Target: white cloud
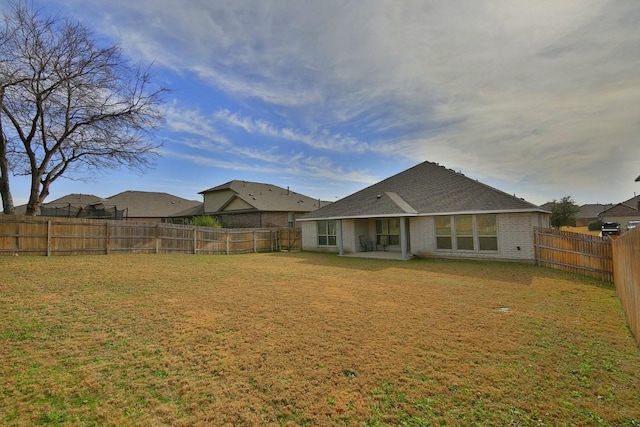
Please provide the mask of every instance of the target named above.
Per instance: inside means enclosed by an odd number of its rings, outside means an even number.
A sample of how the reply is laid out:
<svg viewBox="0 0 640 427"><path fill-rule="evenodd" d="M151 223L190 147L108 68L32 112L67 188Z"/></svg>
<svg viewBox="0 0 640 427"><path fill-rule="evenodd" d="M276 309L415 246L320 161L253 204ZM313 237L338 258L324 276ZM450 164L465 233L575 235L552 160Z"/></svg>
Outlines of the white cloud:
<svg viewBox="0 0 640 427"><path fill-rule="evenodd" d="M568 185L585 194L603 192L612 187L603 180L630 181L623 186L626 192L640 169L637 163L640 101L640 3L634 0L535 1L485 0L438 1L302 2L236 0L232 2L148 0L134 2L121 0L106 3L69 0L83 14L91 14L99 29L121 39L125 49L178 73L195 73L208 84L247 105L246 113L232 113L224 105L209 113L170 110L169 125L173 130L195 134L202 140L233 146L236 154L259 159L261 149L231 143L224 127L238 128L250 134L292 142L318 150L351 154L340 161L333 156L330 166L340 171L340 164L353 163L356 155L384 154L414 161L433 160L481 177L523 184L533 194L535 188L562 193ZM281 124L260 115L265 109L287 118ZM283 153L265 151L261 154L272 161ZM309 162L300 172L307 173L315 162ZM357 180L372 178L355 172Z"/></svg>
<svg viewBox="0 0 640 427"><path fill-rule="evenodd" d="M323 132L317 135L305 134L290 128L281 128L265 120L254 120L249 117L243 116L237 113L232 113L227 109L216 111L215 118L216 120L231 126L238 127L251 134L257 134L268 137L282 139L301 143L315 149L325 150L348 153L360 153L370 150L370 145L351 137Z"/></svg>

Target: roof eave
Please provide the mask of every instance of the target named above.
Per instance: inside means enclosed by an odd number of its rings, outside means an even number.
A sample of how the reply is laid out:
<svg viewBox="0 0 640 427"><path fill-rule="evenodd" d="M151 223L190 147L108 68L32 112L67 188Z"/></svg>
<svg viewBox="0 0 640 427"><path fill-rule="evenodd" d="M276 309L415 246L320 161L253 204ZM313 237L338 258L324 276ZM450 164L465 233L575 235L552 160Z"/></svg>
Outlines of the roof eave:
<svg viewBox="0 0 640 427"><path fill-rule="evenodd" d="M410 213L388 214L356 215L339 215L323 217L298 218L295 220L301 222L308 221L332 220L353 219L389 218L400 217L422 217L433 216L454 215L487 214L516 213L537 213L550 214L550 212L542 209L513 209L511 210L489 210L467 211L436 212L434 213Z"/></svg>
<svg viewBox="0 0 640 427"><path fill-rule="evenodd" d="M441 212L427 213L421 213L417 216L435 216L450 215L479 214L493 214L516 213L536 213L551 214L551 212L546 210L537 208L538 209L513 209L491 210L462 211Z"/></svg>

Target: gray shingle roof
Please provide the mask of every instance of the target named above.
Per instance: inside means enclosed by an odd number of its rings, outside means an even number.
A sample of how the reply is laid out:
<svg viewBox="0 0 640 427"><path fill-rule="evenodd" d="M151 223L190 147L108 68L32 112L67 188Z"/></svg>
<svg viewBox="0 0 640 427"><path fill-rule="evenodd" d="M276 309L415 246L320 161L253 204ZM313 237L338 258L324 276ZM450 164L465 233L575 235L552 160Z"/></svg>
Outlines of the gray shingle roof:
<svg viewBox="0 0 640 427"><path fill-rule="evenodd" d="M74 194L69 194L49 202L43 203L43 207L56 208L64 208L69 206L76 207L81 207L98 203L102 203L106 205L112 205L104 199L94 195L73 193ZM27 204L15 206L15 215L25 215Z"/></svg>
<svg viewBox="0 0 640 427"><path fill-rule="evenodd" d="M357 218L391 216L405 216L453 213L503 212L548 212L526 201L469 178L462 174L430 162L424 162L304 216L302 220L336 218Z"/></svg>
<svg viewBox="0 0 640 427"><path fill-rule="evenodd" d="M580 211L577 215L577 218L597 218L600 213L614 206L613 204L585 204L580 207Z"/></svg>
<svg viewBox="0 0 640 427"><path fill-rule="evenodd" d="M274 185L247 181L234 180L223 184L203 191L198 194L203 194L225 190L230 190L234 192L236 197L242 200L253 207L254 210L266 212L310 212L318 208L319 200ZM320 205L325 205L329 202L320 202Z"/></svg>
<svg viewBox="0 0 640 427"><path fill-rule="evenodd" d="M163 218L170 217L179 212L199 206L202 202L184 199L167 193L136 191L124 191L108 198L109 203L115 205L119 209L128 209L127 214L128 217L151 218Z"/></svg>

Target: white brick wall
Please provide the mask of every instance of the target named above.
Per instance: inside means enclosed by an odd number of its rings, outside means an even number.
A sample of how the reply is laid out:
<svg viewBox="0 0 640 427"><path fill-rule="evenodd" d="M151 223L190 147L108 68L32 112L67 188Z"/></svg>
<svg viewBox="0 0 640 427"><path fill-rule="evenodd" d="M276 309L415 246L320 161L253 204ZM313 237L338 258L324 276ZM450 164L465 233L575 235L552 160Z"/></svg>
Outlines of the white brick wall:
<svg viewBox="0 0 640 427"><path fill-rule="evenodd" d="M442 257L515 260L534 262L533 231L534 226L549 227L549 215L534 213L508 213L497 215L498 243L498 251L464 251L436 250L435 226L433 217L414 217L409 220L410 244L409 252L420 257ZM342 224L344 253L360 252L359 240L358 236L365 233L365 227L375 227L375 223L371 221L359 220L344 220ZM338 248L317 247L316 222L302 222L302 246L304 250L331 252L338 252Z"/></svg>
<svg viewBox="0 0 640 427"><path fill-rule="evenodd" d="M533 226L548 227L547 216L535 213L514 213L510 214L497 214L498 251L468 251L436 250L435 226L433 217L424 217L412 218L410 223L411 243L411 250L416 256L433 257L453 257L487 259L499 259L529 261L534 262L533 233Z"/></svg>

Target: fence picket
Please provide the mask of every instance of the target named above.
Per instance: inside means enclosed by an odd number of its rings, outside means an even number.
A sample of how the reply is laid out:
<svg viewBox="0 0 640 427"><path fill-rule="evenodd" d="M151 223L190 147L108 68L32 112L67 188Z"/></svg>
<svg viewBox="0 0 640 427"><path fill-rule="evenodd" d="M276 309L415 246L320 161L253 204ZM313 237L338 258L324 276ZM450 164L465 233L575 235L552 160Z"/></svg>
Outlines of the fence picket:
<svg viewBox="0 0 640 427"><path fill-rule="evenodd" d="M553 229L535 228L534 233L534 251L537 265L549 267L586 275L613 283L613 259L610 239L601 237L563 231Z"/></svg>
<svg viewBox="0 0 640 427"><path fill-rule="evenodd" d="M170 224L129 222L125 221L69 218L49 218L0 215L0 255L26 254L35 255L78 255L90 253L110 254L115 253L178 253L201 254L229 254L299 249L300 229L219 229ZM285 243L284 233L289 233L296 238L287 238Z"/></svg>
<svg viewBox="0 0 640 427"><path fill-rule="evenodd" d="M626 233L614 241L613 245L614 271L614 281L617 295L621 302L622 307L630 329L634 336L637 344L640 346L640 227Z"/></svg>

